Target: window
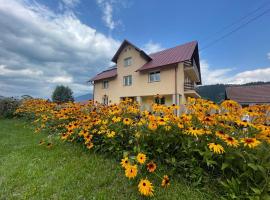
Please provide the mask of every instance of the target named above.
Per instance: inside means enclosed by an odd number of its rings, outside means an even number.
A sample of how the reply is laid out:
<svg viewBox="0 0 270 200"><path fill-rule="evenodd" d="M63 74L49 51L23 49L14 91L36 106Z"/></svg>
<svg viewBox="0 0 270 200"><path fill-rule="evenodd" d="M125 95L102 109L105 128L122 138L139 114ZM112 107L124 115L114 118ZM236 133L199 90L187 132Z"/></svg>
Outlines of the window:
<svg viewBox="0 0 270 200"><path fill-rule="evenodd" d="M102 87L103 89L107 89L109 85L109 81L105 80L104 82L103 80Z"/></svg>
<svg viewBox="0 0 270 200"><path fill-rule="evenodd" d="M160 71L155 71L157 72L150 72L149 75L149 82L156 82L160 81Z"/></svg>
<svg viewBox="0 0 270 200"><path fill-rule="evenodd" d="M124 60L124 66L126 67L131 65L132 63L132 58L130 57L126 58Z"/></svg>
<svg viewBox="0 0 270 200"><path fill-rule="evenodd" d="M104 95L102 99L104 105L108 105L108 96L106 95Z"/></svg>
<svg viewBox="0 0 270 200"><path fill-rule="evenodd" d="M128 86L132 85L132 76L130 75L128 76L124 76L123 79L123 84L124 86Z"/></svg>
<svg viewBox="0 0 270 200"><path fill-rule="evenodd" d="M165 103L165 97L164 96L160 97L158 96L156 97L155 98L155 103L158 104L164 105Z"/></svg>

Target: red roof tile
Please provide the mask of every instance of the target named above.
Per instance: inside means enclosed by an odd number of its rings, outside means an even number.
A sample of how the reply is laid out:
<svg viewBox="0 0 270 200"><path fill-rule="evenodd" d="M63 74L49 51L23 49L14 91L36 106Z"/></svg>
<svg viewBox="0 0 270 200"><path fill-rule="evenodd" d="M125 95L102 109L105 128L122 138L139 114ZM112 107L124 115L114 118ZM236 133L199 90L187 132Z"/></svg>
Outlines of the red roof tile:
<svg viewBox="0 0 270 200"><path fill-rule="evenodd" d="M117 68L111 68L113 69L109 69L102 72L98 74L94 77L91 79L89 80L91 81L95 81L109 78L116 77L117 75Z"/></svg>
<svg viewBox="0 0 270 200"><path fill-rule="evenodd" d="M226 95L227 99L230 99L238 102L243 104L246 103L270 103L270 84L261 84L263 85L244 86L237 86L227 87L226 90Z"/></svg>
<svg viewBox="0 0 270 200"><path fill-rule="evenodd" d="M193 41L191 42L168 49L155 53L148 55L153 59L149 62L148 62L138 69L138 71L155 68L161 66L177 63L192 59L191 58L197 45L197 41Z"/></svg>

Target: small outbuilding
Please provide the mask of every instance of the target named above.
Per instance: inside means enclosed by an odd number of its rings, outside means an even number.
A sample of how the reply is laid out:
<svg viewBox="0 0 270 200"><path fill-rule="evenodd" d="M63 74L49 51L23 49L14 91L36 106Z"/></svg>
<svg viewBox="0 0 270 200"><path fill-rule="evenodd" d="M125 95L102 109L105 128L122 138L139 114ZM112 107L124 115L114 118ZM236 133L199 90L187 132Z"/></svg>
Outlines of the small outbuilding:
<svg viewBox="0 0 270 200"><path fill-rule="evenodd" d="M245 106L257 104L270 104L270 84L262 84L260 85L255 85L235 86L231 86L226 88L225 93L225 99L228 99L233 100L237 102L243 106Z"/></svg>

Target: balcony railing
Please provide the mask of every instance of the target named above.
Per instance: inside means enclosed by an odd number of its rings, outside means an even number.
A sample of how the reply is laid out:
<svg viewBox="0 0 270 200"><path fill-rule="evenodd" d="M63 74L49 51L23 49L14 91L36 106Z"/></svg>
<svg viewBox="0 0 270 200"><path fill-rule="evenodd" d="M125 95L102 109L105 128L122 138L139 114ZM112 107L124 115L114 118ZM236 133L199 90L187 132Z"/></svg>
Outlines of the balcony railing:
<svg viewBox="0 0 270 200"><path fill-rule="evenodd" d="M195 86L194 83L186 82L184 84L184 89L185 91L190 90L195 90Z"/></svg>
<svg viewBox="0 0 270 200"><path fill-rule="evenodd" d="M193 66L191 61L185 61L184 64L184 68L189 71L192 71L190 72L190 76L191 76L195 78L195 76L198 81L200 80L200 77L198 69L196 64L194 60L193 62Z"/></svg>

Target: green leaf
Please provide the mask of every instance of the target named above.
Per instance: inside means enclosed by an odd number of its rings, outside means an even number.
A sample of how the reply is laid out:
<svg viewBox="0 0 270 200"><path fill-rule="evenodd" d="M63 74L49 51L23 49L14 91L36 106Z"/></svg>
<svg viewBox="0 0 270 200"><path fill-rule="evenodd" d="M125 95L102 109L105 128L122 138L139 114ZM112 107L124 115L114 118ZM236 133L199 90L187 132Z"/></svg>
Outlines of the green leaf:
<svg viewBox="0 0 270 200"><path fill-rule="evenodd" d="M258 170L258 166L256 164L252 163L248 163L247 165L251 168L256 171Z"/></svg>
<svg viewBox="0 0 270 200"><path fill-rule="evenodd" d="M227 162L223 163L222 164L221 171L222 169L222 171L228 167L229 167L229 163L225 163Z"/></svg>
<svg viewBox="0 0 270 200"><path fill-rule="evenodd" d="M258 195L262 194L261 193L261 190L257 188L251 187L250 187L253 192Z"/></svg>

